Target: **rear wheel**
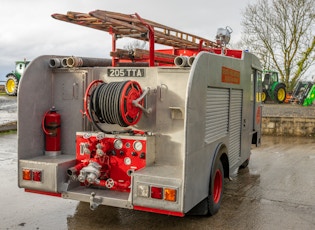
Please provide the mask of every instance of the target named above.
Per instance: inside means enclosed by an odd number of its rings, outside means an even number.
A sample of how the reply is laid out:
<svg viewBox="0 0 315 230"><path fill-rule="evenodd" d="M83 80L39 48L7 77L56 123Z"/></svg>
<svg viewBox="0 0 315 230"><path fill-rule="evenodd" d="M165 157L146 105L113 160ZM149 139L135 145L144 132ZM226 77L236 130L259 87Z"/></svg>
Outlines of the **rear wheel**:
<svg viewBox="0 0 315 230"><path fill-rule="evenodd" d="M274 90L274 96L275 102L279 103L283 103L285 101L286 97L286 92L285 85L281 83L277 85Z"/></svg>
<svg viewBox="0 0 315 230"><path fill-rule="evenodd" d="M221 159L217 159L212 170L211 179L210 177L209 194L207 199L208 203L208 215L212 216L213 215L217 213L220 207L221 202L223 194L224 180L224 172L222 164L220 160Z"/></svg>
<svg viewBox="0 0 315 230"><path fill-rule="evenodd" d="M267 99L267 91L265 90L263 90L261 98L262 102L265 102Z"/></svg>
<svg viewBox="0 0 315 230"><path fill-rule="evenodd" d="M247 166L248 168L250 158L249 160L249 158L243 162L240 166L239 168L242 169L246 168Z"/></svg>
<svg viewBox="0 0 315 230"><path fill-rule="evenodd" d="M18 85L18 81L17 77L12 74L9 74L7 77L6 83L5 86L5 90L8 95L13 96L17 95Z"/></svg>

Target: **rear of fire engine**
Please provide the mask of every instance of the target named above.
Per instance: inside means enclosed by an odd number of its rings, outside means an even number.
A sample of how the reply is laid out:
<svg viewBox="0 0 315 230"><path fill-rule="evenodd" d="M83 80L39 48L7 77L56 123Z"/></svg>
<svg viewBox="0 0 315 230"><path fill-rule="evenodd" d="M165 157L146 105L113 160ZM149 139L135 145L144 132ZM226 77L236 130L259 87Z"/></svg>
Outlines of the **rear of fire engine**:
<svg viewBox="0 0 315 230"><path fill-rule="evenodd" d="M237 172L238 168L247 166L252 145L260 146L261 108L260 102L261 88L261 70L259 61L255 56L247 52L226 49L225 45L229 39L229 29L218 29L217 43L141 18L138 14L128 15L106 11L97 10L88 14L72 12L52 15L56 19L109 32L112 36L112 59L54 56L41 56L30 63L20 84L18 99L18 183L25 191L61 197L90 203L90 207L94 210L100 205L105 205L178 216L183 216L189 213L207 215L214 215L218 210L222 199L224 184L224 177L228 178ZM148 50L135 49L131 51L116 48L116 39L127 36L150 42ZM171 45L171 49L155 50L154 44Z"/></svg>

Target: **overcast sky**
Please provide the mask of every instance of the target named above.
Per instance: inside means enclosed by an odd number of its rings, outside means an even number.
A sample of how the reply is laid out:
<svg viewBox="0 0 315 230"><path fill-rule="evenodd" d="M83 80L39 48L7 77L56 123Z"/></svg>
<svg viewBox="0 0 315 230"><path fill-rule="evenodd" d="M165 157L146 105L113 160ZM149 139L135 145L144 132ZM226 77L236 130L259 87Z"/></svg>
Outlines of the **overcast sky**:
<svg viewBox="0 0 315 230"><path fill-rule="evenodd" d="M258 0L192 0L188 1L170 0L161 0L157 1L143 0L1 0L0 13L0 81L5 79L5 75L14 69L15 61L25 59L32 60L38 56L47 54L92 57L104 57L108 58L111 47L111 38L108 33L60 21L52 18L50 14L57 13L66 14L67 11L73 11L85 13L98 9L123 13L130 14L138 13L141 17L147 19L193 34L206 38L210 40L214 40L218 28L229 26L234 30L231 36L231 42L235 43L240 40L242 12L248 4L256 2ZM117 44L123 46L123 41Z"/></svg>

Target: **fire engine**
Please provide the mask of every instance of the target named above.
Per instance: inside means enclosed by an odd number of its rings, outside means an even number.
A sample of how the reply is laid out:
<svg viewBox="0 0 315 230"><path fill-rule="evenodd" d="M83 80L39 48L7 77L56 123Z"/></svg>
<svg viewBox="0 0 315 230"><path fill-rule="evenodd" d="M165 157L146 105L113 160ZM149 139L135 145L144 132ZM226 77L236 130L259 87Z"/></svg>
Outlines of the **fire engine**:
<svg viewBox="0 0 315 230"><path fill-rule="evenodd" d="M112 45L111 58L96 58L48 55L38 57L30 63L21 81L18 96L18 184L28 192L50 195L89 203L92 210L102 205L145 211L182 217L188 214L213 215L219 210L223 194L225 178L232 178L240 168L248 165L252 147L259 146L261 142L261 67L258 58L247 51L227 49L226 45L230 39L231 28L219 29L215 42L142 18L137 14L130 15L107 11L98 10L88 13L71 12L51 15L55 19L108 32L112 37ZM149 42L149 49L125 50L116 48L116 40L125 37L129 37ZM164 45L172 48L156 49L156 44Z"/></svg>

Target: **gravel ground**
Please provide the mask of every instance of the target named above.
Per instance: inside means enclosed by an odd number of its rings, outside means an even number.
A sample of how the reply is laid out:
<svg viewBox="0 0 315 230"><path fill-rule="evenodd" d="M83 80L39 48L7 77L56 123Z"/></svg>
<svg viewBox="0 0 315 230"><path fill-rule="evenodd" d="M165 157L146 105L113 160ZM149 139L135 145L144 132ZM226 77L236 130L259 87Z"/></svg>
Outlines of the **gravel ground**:
<svg viewBox="0 0 315 230"><path fill-rule="evenodd" d="M297 104L263 104L262 115L264 117L300 117L311 118L315 118L315 105L308 106L304 106Z"/></svg>

